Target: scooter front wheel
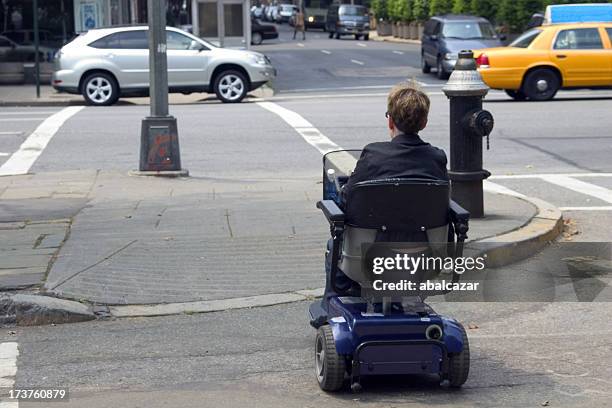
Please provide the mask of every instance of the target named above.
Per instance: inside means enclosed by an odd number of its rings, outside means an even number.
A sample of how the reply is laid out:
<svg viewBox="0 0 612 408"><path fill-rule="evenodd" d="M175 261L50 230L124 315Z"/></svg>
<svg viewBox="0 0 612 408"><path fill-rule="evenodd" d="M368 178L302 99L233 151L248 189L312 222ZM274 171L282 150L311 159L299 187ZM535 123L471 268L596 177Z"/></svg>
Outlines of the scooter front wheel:
<svg viewBox="0 0 612 408"><path fill-rule="evenodd" d="M451 387L461 387L466 381L469 375L470 361L470 357L469 342L465 328L461 325L462 333L463 347L461 352L453 354L450 358L449 365L449 381Z"/></svg>
<svg viewBox="0 0 612 408"><path fill-rule="evenodd" d="M346 371L346 365L344 357L337 353L333 337L332 328L328 325L324 325L318 329L315 344L315 371L318 383L321 389L325 391L336 391L342 388Z"/></svg>

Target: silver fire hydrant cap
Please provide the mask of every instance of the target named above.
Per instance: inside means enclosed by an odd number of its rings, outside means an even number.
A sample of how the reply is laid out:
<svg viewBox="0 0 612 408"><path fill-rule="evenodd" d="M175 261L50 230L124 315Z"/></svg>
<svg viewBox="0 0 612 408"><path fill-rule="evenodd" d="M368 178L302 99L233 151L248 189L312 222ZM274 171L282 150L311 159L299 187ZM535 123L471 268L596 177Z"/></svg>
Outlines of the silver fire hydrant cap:
<svg viewBox="0 0 612 408"><path fill-rule="evenodd" d="M442 89L447 97L456 96L485 96L490 88L484 83L480 74L477 70L476 62L473 57L473 52L470 50L464 50L459 52L457 62L454 69L448 81Z"/></svg>

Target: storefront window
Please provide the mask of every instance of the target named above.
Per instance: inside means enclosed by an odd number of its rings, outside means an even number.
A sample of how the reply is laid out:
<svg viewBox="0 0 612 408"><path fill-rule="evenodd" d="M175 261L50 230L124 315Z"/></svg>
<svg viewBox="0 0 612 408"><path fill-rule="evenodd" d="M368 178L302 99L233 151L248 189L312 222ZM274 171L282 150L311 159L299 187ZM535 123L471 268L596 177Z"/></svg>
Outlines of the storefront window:
<svg viewBox="0 0 612 408"><path fill-rule="evenodd" d="M198 3L198 14L199 36L206 38L213 38L218 36L217 4L217 3L215 2L207 2L203 3Z"/></svg>
<svg viewBox="0 0 612 408"><path fill-rule="evenodd" d="M230 37L239 37L243 36L243 4L224 4L224 14L225 36Z"/></svg>

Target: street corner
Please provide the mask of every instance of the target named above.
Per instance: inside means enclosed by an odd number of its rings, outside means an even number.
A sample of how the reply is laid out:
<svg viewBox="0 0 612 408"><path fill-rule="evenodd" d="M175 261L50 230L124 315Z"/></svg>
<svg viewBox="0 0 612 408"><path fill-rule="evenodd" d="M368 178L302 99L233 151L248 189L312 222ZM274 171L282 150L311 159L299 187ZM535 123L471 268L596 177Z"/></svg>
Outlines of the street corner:
<svg viewBox="0 0 612 408"><path fill-rule="evenodd" d="M486 250L488 267L497 268L520 261L538 253L550 243L556 240L563 231L564 220L561 210L550 203L534 197L530 197L500 188L500 186L489 182L485 185L487 208L487 212L483 220L475 220L476 225L481 225L485 233L480 237L476 237L466 244L468 248L479 248L479 250Z"/></svg>
<svg viewBox="0 0 612 408"><path fill-rule="evenodd" d="M95 319L96 318L90 306L78 302L56 298L39 294L27 294L23 293L11 294L3 292L0 298L0 302L2 319L3 324L9 324L13 323L19 326L32 326L58 324L82 322Z"/></svg>
<svg viewBox="0 0 612 408"><path fill-rule="evenodd" d="M612 4L522 2L520 10L508 2L380 0L350 2L199 0L136 1L126 0L3 0L0 13L0 328L0 407L15 408L58 400L75 407L194 407L220 405L266 407L426 406L575 407L611 406L609 346L612 292L612 147L609 121L612 98Z"/></svg>

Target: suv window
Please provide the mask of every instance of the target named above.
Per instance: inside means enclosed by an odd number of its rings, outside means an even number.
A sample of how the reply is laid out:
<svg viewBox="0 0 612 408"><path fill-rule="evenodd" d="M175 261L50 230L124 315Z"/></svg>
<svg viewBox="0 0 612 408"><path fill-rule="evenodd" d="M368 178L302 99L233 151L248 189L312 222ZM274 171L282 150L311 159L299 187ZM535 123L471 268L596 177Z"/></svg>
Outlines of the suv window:
<svg viewBox="0 0 612 408"><path fill-rule="evenodd" d="M341 5L339 9L339 14L345 16L367 16L368 12L366 8L362 6L345 5Z"/></svg>
<svg viewBox="0 0 612 408"><path fill-rule="evenodd" d="M172 31L167 31L167 50L187 50L192 49L192 43L194 40L182 34Z"/></svg>
<svg viewBox="0 0 612 408"><path fill-rule="evenodd" d="M606 28L606 31L610 41L612 42L612 27L610 28Z"/></svg>
<svg viewBox="0 0 612 408"><path fill-rule="evenodd" d="M11 45L12 45L8 39L0 38L0 47L11 47Z"/></svg>
<svg viewBox="0 0 612 408"><path fill-rule="evenodd" d="M472 21L467 21L465 22L445 22L442 31L442 36L446 38L469 39L492 39L497 37L493 28L489 23Z"/></svg>
<svg viewBox="0 0 612 408"><path fill-rule="evenodd" d="M554 49L603 49L603 44L599 32L597 28L581 28L577 29L560 30L554 44Z"/></svg>
<svg viewBox="0 0 612 408"><path fill-rule="evenodd" d="M511 47L527 48L538 36L543 30L537 29L533 29L528 31L527 31L517 38L511 43L507 46Z"/></svg>
<svg viewBox="0 0 612 408"><path fill-rule="evenodd" d="M435 22L436 21L431 19L427 21L424 26L424 34L427 35L432 35L433 33L433 29Z"/></svg>
<svg viewBox="0 0 612 408"><path fill-rule="evenodd" d="M114 33L93 42L89 45L94 48L111 49L148 49L148 30L133 30L115 33Z"/></svg>

